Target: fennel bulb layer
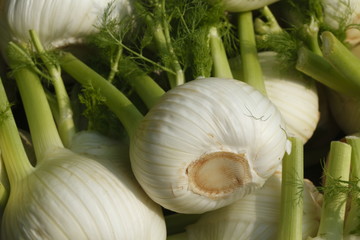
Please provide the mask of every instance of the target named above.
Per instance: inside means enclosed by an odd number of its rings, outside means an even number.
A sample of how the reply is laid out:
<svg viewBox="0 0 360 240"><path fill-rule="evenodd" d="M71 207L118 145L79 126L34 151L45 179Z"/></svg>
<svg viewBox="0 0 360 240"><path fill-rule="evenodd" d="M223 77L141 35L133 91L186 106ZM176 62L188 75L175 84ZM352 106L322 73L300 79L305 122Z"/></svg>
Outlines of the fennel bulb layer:
<svg viewBox="0 0 360 240"><path fill-rule="evenodd" d="M360 32L356 24L360 23L360 0L320 0L323 7L324 23L330 27L335 30L346 27L352 24L354 25L346 29L345 28L346 33L345 40L351 47L354 47L360 43Z"/></svg>
<svg viewBox="0 0 360 240"><path fill-rule="evenodd" d="M281 113L286 123L287 128L287 132L290 136L294 136L300 138L305 143L311 138L318 124L320 118L319 105L319 98L315 82L304 78L298 71L290 69L285 69L281 64L277 58L277 52L268 51L266 52L259 52L259 61L262 69L266 91L269 98L276 106ZM230 62L235 78L242 80L242 72L240 58L233 58Z"/></svg>
<svg viewBox="0 0 360 240"><path fill-rule="evenodd" d="M70 150L58 148L47 152L46 161L42 161L31 174L12 186L10 196L5 211L2 224L2 235L3 239L121 239L166 239L165 225L160 207L147 197L131 176L113 164L111 170L103 163L74 153Z"/></svg>
<svg viewBox="0 0 360 240"><path fill-rule="evenodd" d="M67 0L63 1L53 0L26 0L22 1L4 0L0 9L5 26L4 32L2 38L11 38L9 39L0 39L6 44L9 40L23 42L27 43L29 39L29 30L35 30L39 35L41 41L46 48L55 48L65 46L70 44L79 43L86 36L97 31L96 24L98 24L106 9L112 1L114 9L111 13L117 16L125 16L129 14L131 10L130 2L127 0L117 0L113 1L107 0L102 0L98 1L92 0L79 0L75 1Z"/></svg>
<svg viewBox="0 0 360 240"><path fill-rule="evenodd" d="M130 146L130 158L133 171L141 186L153 200L166 208L176 212L185 213L200 213L220 208L233 202L262 186L266 180L272 175L280 164L288 143L284 122L275 106L266 97L249 85L233 79L204 78L191 81L168 91L148 113L137 129Z"/></svg>
<svg viewBox="0 0 360 240"><path fill-rule="evenodd" d="M226 239L247 240L251 239L256 240L272 240L277 238L280 215L281 201L281 172L276 172L265 184L262 188L251 194L250 194L230 205L220 209L206 213L195 223L190 225L186 229L187 235L189 240L219 240ZM321 195L310 181L306 180L304 183L304 201L303 224L303 239L307 239L307 237L316 235L320 220L320 214L321 208L319 200Z"/></svg>

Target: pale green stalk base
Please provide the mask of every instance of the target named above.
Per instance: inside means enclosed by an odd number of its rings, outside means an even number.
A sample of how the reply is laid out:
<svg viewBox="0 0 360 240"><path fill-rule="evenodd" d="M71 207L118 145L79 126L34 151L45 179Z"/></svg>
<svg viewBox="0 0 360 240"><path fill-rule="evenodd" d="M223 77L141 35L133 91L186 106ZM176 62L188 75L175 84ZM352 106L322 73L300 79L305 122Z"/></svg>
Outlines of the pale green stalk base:
<svg viewBox="0 0 360 240"><path fill-rule="evenodd" d="M61 75L61 70L59 66L55 63L48 57L46 52L41 43L39 38L35 32L31 30L30 34L33 44L35 48L39 54L49 73L55 90L58 107L58 113L57 123L59 131L60 136L65 147L69 147L71 143L72 139L76 132L70 100Z"/></svg>
<svg viewBox="0 0 360 240"><path fill-rule="evenodd" d="M116 87L110 83L105 79L70 53L64 53L59 59L61 67L76 80L85 87L92 87L100 91L100 94L105 98L105 103L111 111L115 113L124 126L126 130L130 137L132 137L138 125L143 118L143 116L128 98L122 93Z"/></svg>
<svg viewBox="0 0 360 240"><path fill-rule="evenodd" d="M141 69L135 63L128 59L124 59L124 60L120 62L121 65L126 64L126 66L131 68L130 73L125 73L123 77L128 80L128 82L140 97L149 109L157 103L160 98L165 92L156 82Z"/></svg>
<svg viewBox="0 0 360 240"><path fill-rule="evenodd" d="M322 51L324 56L334 67L338 71L347 79L359 88L360 88L360 59L357 57L343 44L330 32L323 32L321 36L323 44L322 47Z"/></svg>
<svg viewBox="0 0 360 240"><path fill-rule="evenodd" d="M345 220L344 232L344 236L348 236L356 232L356 234L360 234L360 198L360 194L359 190L354 190L356 191L351 192L350 199L351 197L350 207L349 211ZM360 137L353 137L349 136L351 137L346 137L346 142L352 147L351 160L351 169L350 182L356 183L357 188L360 189L360 181L359 183L360 177Z"/></svg>
<svg viewBox="0 0 360 240"><path fill-rule="evenodd" d="M319 29L318 22L314 19L316 18L311 18L311 23L305 26L306 35L308 36L307 38L307 42L311 50L311 51L320 56L322 56L323 55L319 44L318 37L319 39L318 33L319 35Z"/></svg>
<svg viewBox="0 0 360 240"><path fill-rule="evenodd" d="M12 185L13 187L16 182L21 180L25 177L32 172L33 168L28 159L17 128L6 94L5 90L2 83L0 78L0 141L0 145L2 160L4 163L11 187ZM5 197L6 191L1 184L1 203L3 203L3 198Z"/></svg>
<svg viewBox="0 0 360 240"><path fill-rule="evenodd" d="M297 138L289 138L292 144L291 153L284 156L282 166L282 174L281 197L281 201L280 222L278 240L302 240L302 234L303 202L303 192L304 184L303 180L304 176L303 161L303 142Z"/></svg>
<svg viewBox="0 0 360 240"><path fill-rule="evenodd" d="M133 87L134 89L140 97L144 102L145 104L149 109L154 106L165 92L152 78L144 74L145 75L139 75L135 77L134 77L130 83Z"/></svg>
<svg viewBox="0 0 360 240"><path fill-rule="evenodd" d="M345 143L338 141L331 142L330 151L326 168L325 169L325 177L324 200L321 214L320 225L318 230L317 237L323 238L327 240L337 240L342 239L343 235L344 220L347 197L346 191L340 191L344 188L349 188L343 181L349 181L351 157L351 146Z"/></svg>
<svg viewBox="0 0 360 240"><path fill-rule="evenodd" d="M298 57L296 65L296 69L328 87L336 91L344 94L358 96L360 92L360 87L356 84L345 77L339 72L327 61L322 57L316 54L305 48L300 48L298 52Z"/></svg>
<svg viewBox="0 0 360 240"><path fill-rule="evenodd" d="M261 67L258 58L253 22L252 14L251 10L247 12L242 12L238 13L238 32L240 44L240 53L242 62L243 70L243 77L244 81L258 90L266 96L266 91Z"/></svg>
<svg viewBox="0 0 360 240"><path fill-rule="evenodd" d="M50 149L57 147L63 147L63 145L53 118L43 87L39 78L31 67L24 67L18 68L22 63L22 59L17 59L15 54L13 55L9 54L10 67L15 70L14 74L24 107L32 138L37 161L37 162L41 162L45 153ZM10 44L9 47L12 51L19 51Z"/></svg>
<svg viewBox="0 0 360 240"><path fill-rule="evenodd" d="M213 61L213 75L214 77L223 78L233 78L233 77L228 60L224 46L221 38L218 33L218 31L216 27L211 27L209 37L210 35L210 41L211 53Z"/></svg>

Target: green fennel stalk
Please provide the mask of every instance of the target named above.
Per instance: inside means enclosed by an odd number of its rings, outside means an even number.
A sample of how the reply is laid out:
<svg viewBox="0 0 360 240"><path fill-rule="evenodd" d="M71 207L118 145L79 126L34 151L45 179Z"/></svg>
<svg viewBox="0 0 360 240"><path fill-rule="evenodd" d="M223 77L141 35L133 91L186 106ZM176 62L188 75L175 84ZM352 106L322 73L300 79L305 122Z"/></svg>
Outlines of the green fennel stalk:
<svg viewBox="0 0 360 240"><path fill-rule="evenodd" d="M2 169L1 174L7 174L10 184L14 184L15 182L20 181L31 172L32 172L33 168L27 158L26 152L21 140L15 121L14 117L11 111L11 106L7 99L7 95L4 88L3 83L0 77L0 145L1 161L4 165L6 169L6 173ZM5 186L1 181L0 186L0 200L1 216L5 207L8 197L9 193L9 189L5 188Z"/></svg>
<svg viewBox="0 0 360 240"><path fill-rule="evenodd" d="M162 88L145 72L132 60L128 58L122 58L119 65L126 66L126 71L120 71L120 75L128 82L137 93L144 102L147 107L151 108L165 92L163 88Z"/></svg>
<svg viewBox="0 0 360 240"><path fill-rule="evenodd" d="M355 85L360 86L360 59L353 54L347 47L336 38L334 34L328 31L326 31L321 34L321 38L323 43L322 47L322 51L324 56L331 64L334 68L338 70L341 74Z"/></svg>
<svg viewBox="0 0 360 240"><path fill-rule="evenodd" d="M251 11L246 12L242 12L238 13L238 32L240 44L240 54L242 62L243 70L243 81L254 87L266 96L266 91L264 83L262 72L258 58L257 51L254 29L253 20L253 15Z"/></svg>
<svg viewBox="0 0 360 240"><path fill-rule="evenodd" d="M23 102L30 129L30 131L34 145L35 154L38 162L41 162L45 153L50 149L54 147L63 147L63 144L58 133L57 128L53 119L40 79L31 67L27 67L17 68L17 66L22 64L21 60L14 58L13 59L10 53L10 61L9 66L16 70L13 73L15 79ZM17 49L13 47L14 43L10 43L9 48L15 49Z"/></svg>
<svg viewBox="0 0 360 240"><path fill-rule="evenodd" d="M338 141L331 142L327 165L324 170L325 184L323 188L324 192L324 200L321 213L320 224L317 235L319 237L328 240L335 240L342 239L344 233L343 226L344 228L345 210L349 190L348 183L350 173L351 155L351 146L345 143Z"/></svg>
<svg viewBox="0 0 360 240"><path fill-rule="evenodd" d="M334 90L341 93L355 96L359 94L360 88L358 84L350 79L346 77L334 68L325 58L314 53L303 47L298 50L298 58L296 64L296 69L317 81Z"/></svg>
<svg viewBox="0 0 360 240"><path fill-rule="evenodd" d="M280 222L278 240L302 240L303 210L303 195L304 181L303 183L304 176L303 161L304 157L302 140L290 136L289 140L292 142L291 154L286 153L282 161L281 205L280 214Z"/></svg>
<svg viewBox="0 0 360 240"><path fill-rule="evenodd" d="M56 93L56 97L58 106L58 123L59 133L63 143L66 148L71 144L71 141L76 131L75 126L73 119L73 112L71 106L70 99L67 93L61 74L61 70L60 66L56 63L54 59L51 59L43 47L37 34L32 30L30 30L30 34L32 41L33 45L38 53L49 73Z"/></svg>
<svg viewBox="0 0 360 240"><path fill-rule="evenodd" d="M345 221L344 230L344 236L351 236L349 235L360 236L360 190L359 192L360 186L360 181L359 183L360 177L360 138L356 136L346 136L346 142L352 147L351 160L351 168L350 181L353 185L353 189L350 193L350 197L349 208Z"/></svg>
<svg viewBox="0 0 360 240"><path fill-rule="evenodd" d="M0 81L0 110L1 114L0 127L0 147L1 151L2 159L6 168L9 181L11 186L17 182L20 181L33 171L33 167L28 160L25 149L22 143L15 121L14 117L12 113L2 81Z"/></svg>
<svg viewBox="0 0 360 240"><path fill-rule="evenodd" d="M108 106L110 110L114 112L123 124L126 130L130 137L132 137L135 131L138 124L142 120L143 116L127 97L122 93L113 85L107 81L103 77L87 66L78 59L69 53L65 53L60 56L59 61L62 68L84 86L90 86L99 89L101 95L104 96L104 103Z"/></svg>
<svg viewBox="0 0 360 240"><path fill-rule="evenodd" d="M220 36L216 27L212 27L211 26L209 35L210 37L210 41L211 53L213 61L213 75L214 77L225 78L233 78L233 77L228 60L223 42Z"/></svg>

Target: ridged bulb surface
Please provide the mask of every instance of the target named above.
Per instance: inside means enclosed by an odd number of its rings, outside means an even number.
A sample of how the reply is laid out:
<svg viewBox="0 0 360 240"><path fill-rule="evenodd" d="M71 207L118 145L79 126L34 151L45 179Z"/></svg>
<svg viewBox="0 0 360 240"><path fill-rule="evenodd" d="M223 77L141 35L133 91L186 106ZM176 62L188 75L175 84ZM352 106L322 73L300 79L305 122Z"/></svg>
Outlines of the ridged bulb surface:
<svg viewBox="0 0 360 240"><path fill-rule="evenodd" d="M133 171L141 186L153 200L166 208L176 212L187 213L201 213L225 206L261 187L264 183L275 171L280 164L288 143L284 122L276 107L263 95L252 87L238 80L213 78L204 78L191 81L168 91L148 113L138 128L130 146L130 157Z"/></svg>
<svg viewBox="0 0 360 240"><path fill-rule="evenodd" d="M97 31L96 24L98 24L103 14L109 3L113 2L114 9L112 13L119 16L125 16L129 14L131 10L130 2L127 0L77 0L75 1L69 0L4 0L0 4L0 9L3 20L7 23L7 29L3 31L4 37L9 39L1 39L4 41L12 40L24 42L28 42L29 38L29 30L31 29L36 31L45 47L50 48L59 47L79 42L86 36Z"/></svg>
<svg viewBox="0 0 360 240"><path fill-rule="evenodd" d="M91 239L95 240L102 239L131 239L135 240L142 239L166 239L166 233L164 220L159 206L149 199L129 173L122 170L112 163L107 166L108 163L103 164L98 161L74 153L65 149L53 149L45 161L39 164L33 172L27 177L18 182L12 187L9 200L4 213L2 224L2 239L60 239ZM113 166L110 171L109 166Z"/></svg>
<svg viewBox="0 0 360 240"><path fill-rule="evenodd" d="M189 240L214 240L233 239L246 240L250 239L259 240L272 240L277 238L281 207L281 172L277 172L267 181L263 187L254 193L249 195L230 205L214 211L203 214L199 220L195 223L186 227L187 236ZM304 184L303 236L304 240L311 236L315 236L319 227L321 212L321 204L320 206L321 195L317 190L313 183L305 179Z"/></svg>
<svg viewBox="0 0 360 240"><path fill-rule="evenodd" d="M305 143L311 138L318 124L320 118L319 105L319 99L315 82L304 78L299 72L294 69L285 69L281 64L277 57L277 52L267 51L258 53L258 58L262 69L267 95L279 110L286 123L288 136L293 136L301 139ZM240 58L235 58L231 60L233 73L236 78L241 80L242 77L241 72L242 72Z"/></svg>
<svg viewBox="0 0 360 240"><path fill-rule="evenodd" d="M324 23L326 24L335 30L337 30L341 27L349 26L349 25L353 24L355 25L360 23L360 0L320 0L323 7ZM356 27L350 27L345 29L346 33L345 40L351 47L360 44L360 30Z"/></svg>

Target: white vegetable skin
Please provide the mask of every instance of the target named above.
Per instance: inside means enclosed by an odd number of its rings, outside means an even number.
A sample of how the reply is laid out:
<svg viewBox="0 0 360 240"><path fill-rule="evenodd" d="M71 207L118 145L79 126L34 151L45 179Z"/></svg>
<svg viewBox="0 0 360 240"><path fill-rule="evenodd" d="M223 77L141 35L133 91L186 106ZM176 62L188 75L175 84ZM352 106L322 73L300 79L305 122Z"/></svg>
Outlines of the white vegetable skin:
<svg viewBox="0 0 360 240"><path fill-rule="evenodd" d="M262 69L266 91L269 98L276 106L285 120L289 136L293 136L301 139L305 143L311 138L318 124L320 118L319 105L319 98L315 82L304 78L298 71L290 69L285 69L281 64L277 58L277 52L268 51L266 52L259 52L259 61ZM231 59L232 69L235 77L241 79L241 67L240 58Z"/></svg>
<svg viewBox="0 0 360 240"><path fill-rule="evenodd" d="M341 25L344 26L352 24L360 24L360 0L322 0L321 3L323 7L324 15L324 23L334 29L338 29ZM350 48L354 47L360 43L360 30L355 26L346 30L346 37L345 41L352 47Z"/></svg>
<svg viewBox="0 0 360 240"><path fill-rule="evenodd" d="M67 0L14 0L2 0L0 3L0 9L2 17L2 21L6 22L3 38L12 38L10 39L2 39L4 45L10 40L24 42L28 42L29 38L29 30L35 30L45 48L55 48L81 42L85 36L97 31L96 24L98 24L106 8L112 1L108 0L79 0L75 1ZM121 17L126 16L132 11L129 0L115 0L113 5L115 8L112 13Z"/></svg>
<svg viewBox="0 0 360 240"><path fill-rule="evenodd" d="M147 197L133 177L112 162L95 160L85 157L63 148L51 149L46 156L46 161L42 161L30 175L12 186L9 200L5 210L2 225L2 239L115 239L166 239L165 225L160 207Z"/></svg>
<svg viewBox="0 0 360 240"><path fill-rule="evenodd" d="M288 70L282 69L281 63L277 59L276 53L272 52L264 52L259 53L259 57L265 79L265 85L268 97L274 103L281 113L286 122L288 134L301 139L305 143L311 138L318 124L320 118L319 105L319 99L316 86L314 81L310 81L304 78L300 73L295 70Z"/></svg>
<svg viewBox="0 0 360 240"><path fill-rule="evenodd" d="M281 163L288 142L284 122L275 106L264 96L252 87L242 82L232 79L204 78L191 81L167 92L145 117L140 125L130 146L130 157L133 171L141 186L153 200L166 208L176 212L185 213L201 213L225 206L243 197L263 185Z"/></svg>
<svg viewBox="0 0 360 240"><path fill-rule="evenodd" d="M242 12L254 10L269 5L278 1L280 0L222 0L223 5L225 6L225 10L229 11L230 12ZM209 1L213 1L215 0L211 0Z"/></svg>
<svg viewBox="0 0 360 240"><path fill-rule="evenodd" d="M187 235L189 240L210 240L233 239L243 240L250 239L272 240L277 238L280 215L281 207L281 172L277 172L269 179L261 189L226 207L210 212L206 213L195 223L186 228ZM320 220L321 204L322 195L316 189L314 185L310 181L305 179L304 184L304 204L303 227L303 239L307 239L307 237L316 235Z"/></svg>

